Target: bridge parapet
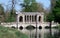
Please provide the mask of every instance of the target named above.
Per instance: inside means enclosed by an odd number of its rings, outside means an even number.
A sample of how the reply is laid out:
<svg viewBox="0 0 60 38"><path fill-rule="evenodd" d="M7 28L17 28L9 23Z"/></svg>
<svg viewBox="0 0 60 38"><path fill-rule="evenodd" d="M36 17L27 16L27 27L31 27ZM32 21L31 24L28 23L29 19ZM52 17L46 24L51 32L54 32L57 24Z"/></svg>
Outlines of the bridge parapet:
<svg viewBox="0 0 60 38"><path fill-rule="evenodd" d="M26 27L30 25L31 25L35 27L36 27L36 23L18 23L18 27L20 27L21 26L25 28ZM0 24L6 27L10 27L15 26L16 28L17 24L16 22L12 22L10 23L2 23ZM41 26L43 28L47 26L49 26L49 22L46 22L42 23L37 23L37 27ZM55 23L51 25L53 26L51 27L57 26L59 24Z"/></svg>

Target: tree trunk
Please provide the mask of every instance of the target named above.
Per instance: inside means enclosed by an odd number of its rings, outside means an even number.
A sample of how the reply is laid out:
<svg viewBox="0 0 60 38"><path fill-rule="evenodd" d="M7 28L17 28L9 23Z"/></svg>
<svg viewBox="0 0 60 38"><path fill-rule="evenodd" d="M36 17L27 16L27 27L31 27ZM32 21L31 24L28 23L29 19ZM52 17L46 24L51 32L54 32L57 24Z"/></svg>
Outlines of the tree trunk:
<svg viewBox="0 0 60 38"><path fill-rule="evenodd" d="M50 35L52 35L52 29L51 28L52 22L50 20L50 26L49 24L50 28Z"/></svg>

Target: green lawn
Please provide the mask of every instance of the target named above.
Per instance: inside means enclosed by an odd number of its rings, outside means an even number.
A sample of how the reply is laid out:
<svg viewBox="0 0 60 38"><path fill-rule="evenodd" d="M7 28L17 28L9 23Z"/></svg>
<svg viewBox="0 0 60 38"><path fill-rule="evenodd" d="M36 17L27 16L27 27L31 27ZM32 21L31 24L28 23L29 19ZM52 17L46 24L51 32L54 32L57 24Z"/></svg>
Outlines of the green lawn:
<svg viewBox="0 0 60 38"><path fill-rule="evenodd" d="M28 38L28 36L22 33L16 29L9 28L1 26L0 27L0 38Z"/></svg>

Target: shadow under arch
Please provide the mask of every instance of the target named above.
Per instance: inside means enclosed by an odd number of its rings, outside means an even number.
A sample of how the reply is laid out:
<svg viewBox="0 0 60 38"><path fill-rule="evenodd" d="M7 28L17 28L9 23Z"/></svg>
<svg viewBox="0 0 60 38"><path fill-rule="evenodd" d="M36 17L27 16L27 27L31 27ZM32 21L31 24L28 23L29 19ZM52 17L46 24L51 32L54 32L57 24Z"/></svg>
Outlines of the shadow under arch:
<svg viewBox="0 0 60 38"><path fill-rule="evenodd" d="M23 26L20 26L19 29L22 30L23 30Z"/></svg>
<svg viewBox="0 0 60 38"><path fill-rule="evenodd" d="M32 25L29 25L25 28L28 30L32 30L36 28Z"/></svg>
<svg viewBox="0 0 60 38"><path fill-rule="evenodd" d="M12 26L10 27L16 29L16 27L14 26Z"/></svg>
<svg viewBox="0 0 60 38"><path fill-rule="evenodd" d="M39 29L42 29L42 26L39 26Z"/></svg>

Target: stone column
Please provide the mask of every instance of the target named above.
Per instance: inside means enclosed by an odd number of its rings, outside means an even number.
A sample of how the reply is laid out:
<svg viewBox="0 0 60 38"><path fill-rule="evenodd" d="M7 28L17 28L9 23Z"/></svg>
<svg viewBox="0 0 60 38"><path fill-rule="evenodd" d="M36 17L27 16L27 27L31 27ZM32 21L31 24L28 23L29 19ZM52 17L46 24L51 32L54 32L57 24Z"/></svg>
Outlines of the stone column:
<svg viewBox="0 0 60 38"><path fill-rule="evenodd" d="M44 18L42 14L41 17L41 22L43 23Z"/></svg>
<svg viewBox="0 0 60 38"><path fill-rule="evenodd" d="M30 22L30 14L29 16L29 24Z"/></svg>
<svg viewBox="0 0 60 38"><path fill-rule="evenodd" d="M16 27L18 30L19 19L19 15L17 13L16 20Z"/></svg>
<svg viewBox="0 0 60 38"><path fill-rule="evenodd" d="M33 17L33 22L35 22L35 14Z"/></svg>
<svg viewBox="0 0 60 38"><path fill-rule="evenodd" d="M41 15L40 21L42 24L42 17Z"/></svg>
<svg viewBox="0 0 60 38"><path fill-rule="evenodd" d="M19 24L19 18L21 16L17 15L17 18L18 20L17 20Z"/></svg>
<svg viewBox="0 0 60 38"><path fill-rule="evenodd" d="M39 22L38 19L39 21L39 16L37 14L37 23Z"/></svg>

